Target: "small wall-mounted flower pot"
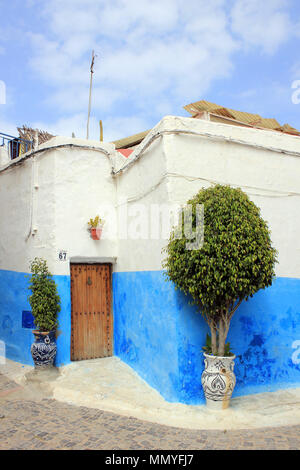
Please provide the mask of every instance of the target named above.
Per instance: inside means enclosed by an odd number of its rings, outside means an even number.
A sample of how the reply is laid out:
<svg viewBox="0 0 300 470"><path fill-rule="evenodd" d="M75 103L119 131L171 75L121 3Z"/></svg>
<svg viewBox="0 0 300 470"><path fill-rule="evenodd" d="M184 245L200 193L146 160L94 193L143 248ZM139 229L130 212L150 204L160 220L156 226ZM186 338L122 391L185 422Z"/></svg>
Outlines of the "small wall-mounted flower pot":
<svg viewBox="0 0 300 470"><path fill-rule="evenodd" d="M102 232L102 227L98 227L96 228L92 228L90 229L91 237L94 240L100 240Z"/></svg>

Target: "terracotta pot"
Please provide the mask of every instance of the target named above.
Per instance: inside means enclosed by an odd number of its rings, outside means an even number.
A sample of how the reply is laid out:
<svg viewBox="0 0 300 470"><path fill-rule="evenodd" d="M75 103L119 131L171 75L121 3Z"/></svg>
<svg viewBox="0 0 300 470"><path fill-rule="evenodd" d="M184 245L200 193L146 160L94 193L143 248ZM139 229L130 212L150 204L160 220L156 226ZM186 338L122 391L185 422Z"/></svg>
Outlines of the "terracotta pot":
<svg viewBox="0 0 300 470"><path fill-rule="evenodd" d="M204 353L205 359L204 358L205 369L202 375L201 380L206 400L207 407L216 410L222 410L228 408L233 390L236 382L235 375L233 371L234 367L234 360L236 356L221 357L210 355Z"/></svg>
<svg viewBox="0 0 300 470"><path fill-rule="evenodd" d="M32 330L35 337L35 341L31 347L31 352L34 362L36 368L45 367L49 367L53 366L57 350L57 346L55 340L55 331L45 332L41 332L37 330Z"/></svg>
<svg viewBox="0 0 300 470"><path fill-rule="evenodd" d="M91 238L94 240L100 240L102 232L102 227L98 227L96 228L91 228L90 232L91 234Z"/></svg>

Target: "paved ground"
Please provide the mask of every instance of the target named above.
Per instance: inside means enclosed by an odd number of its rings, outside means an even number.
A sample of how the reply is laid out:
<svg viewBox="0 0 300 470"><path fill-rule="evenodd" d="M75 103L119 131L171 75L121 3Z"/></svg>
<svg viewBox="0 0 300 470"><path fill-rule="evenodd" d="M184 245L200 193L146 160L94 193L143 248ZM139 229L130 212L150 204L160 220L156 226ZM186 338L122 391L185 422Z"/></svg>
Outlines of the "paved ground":
<svg viewBox="0 0 300 470"><path fill-rule="evenodd" d="M0 374L0 450L35 449L41 450L56 449L78 449L131 450L180 450L237 449L300 450L300 425L296 426L250 430L218 431L191 430L165 426L90 408L62 403L47 397L46 391L28 386L20 386Z"/></svg>
<svg viewBox="0 0 300 470"><path fill-rule="evenodd" d="M52 398L60 402L86 407L163 425L194 430L226 430L253 429L269 427L295 426L300 424L300 387L254 394L246 396L233 396L229 408L220 412L209 410L204 404L194 405L167 402L155 389L151 387L132 369L118 358L112 357L74 362L58 369L54 368L47 371L38 371L31 367L7 360L5 365L0 365L0 372L9 377L11 381L21 385L35 385L32 391L36 395L37 391L44 397ZM28 396L32 400L32 394ZM199 394L203 393L200 388Z"/></svg>

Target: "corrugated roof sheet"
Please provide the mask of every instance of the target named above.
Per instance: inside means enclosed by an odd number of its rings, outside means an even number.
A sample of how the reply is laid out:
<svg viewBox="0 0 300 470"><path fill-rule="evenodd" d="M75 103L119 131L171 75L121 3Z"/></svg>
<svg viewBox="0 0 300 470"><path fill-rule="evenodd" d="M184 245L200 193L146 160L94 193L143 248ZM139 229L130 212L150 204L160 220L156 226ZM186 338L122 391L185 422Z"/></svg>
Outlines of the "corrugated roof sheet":
<svg viewBox="0 0 300 470"><path fill-rule="evenodd" d="M300 135L299 131L288 124L280 125L276 119L272 118L264 118L258 114L234 110L205 100L200 101L184 106L184 109L190 113L194 117L198 117L199 113L206 112L210 113L212 117L211 121L215 121L235 125L242 125L278 131L295 135ZM116 147L116 149L124 149L133 147L139 144L148 134L151 131L149 130L121 139L112 142Z"/></svg>
<svg viewBox="0 0 300 470"><path fill-rule="evenodd" d="M281 126L280 130L283 130L281 131L289 133L299 135L299 131L288 124L283 124L285 125Z"/></svg>
<svg viewBox="0 0 300 470"><path fill-rule="evenodd" d="M250 126L264 128L283 132L295 135L300 135L299 131L288 124L281 126L276 119L272 118L263 118L258 114L250 113L239 111L224 107L214 103L203 100L196 102L187 105L183 108L190 113L193 117L197 117L198 113L205 111L213 115L222 116L222 117L235 120Z"/></svg>
<svg viewBox="0 0 300 470"><path fill-rule="evenodd" d="M124 149L137 145L145 138L150 131L151 130L149 130L118 140L112 142L116 147L116 149L120 149L118 148Z"/></svg>

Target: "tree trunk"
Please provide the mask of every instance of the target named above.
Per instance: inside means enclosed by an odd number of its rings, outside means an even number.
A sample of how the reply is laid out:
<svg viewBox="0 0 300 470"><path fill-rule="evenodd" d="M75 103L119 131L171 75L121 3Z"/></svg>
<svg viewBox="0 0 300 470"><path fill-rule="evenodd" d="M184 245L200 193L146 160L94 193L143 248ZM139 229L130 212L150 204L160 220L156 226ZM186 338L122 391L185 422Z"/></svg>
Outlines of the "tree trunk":
<svg viewBox="0 0 300 470"><path fill-rule="evenodd" d="M217 332L216 327L214 323L212 323L208 326L210 326L211 334L211 339L212 355L217 355L218 351L217 344Z"/></svg>
<svg viewBox="0 0 300 470"><path fill-rule="evenodd" d="M222 315L219 321L219 329L218 327L219 333L218 354L218 356L224 356L225 352L225 346L228 333L230 325L231 315L231 313L227 310Z"/></svg>
<svg viewBox="0 0 300 470"><path fill-rule="evenodd" d="M219 339L218 352L218 356L224 356L225 352L226 331L225 325L223 319L220 319L219 324Z"/></svg>

